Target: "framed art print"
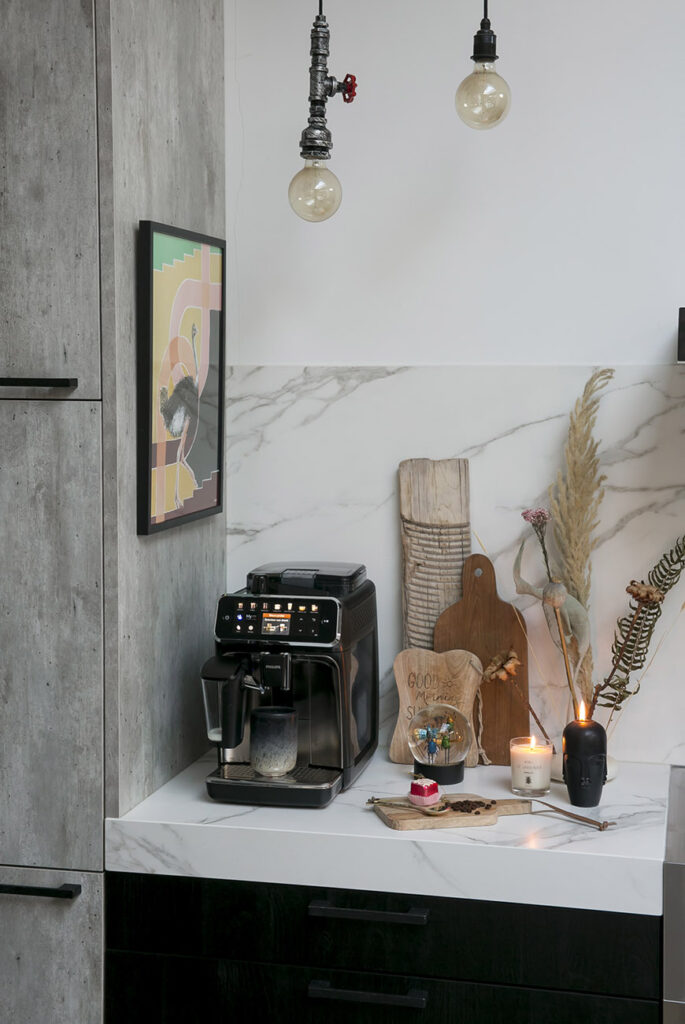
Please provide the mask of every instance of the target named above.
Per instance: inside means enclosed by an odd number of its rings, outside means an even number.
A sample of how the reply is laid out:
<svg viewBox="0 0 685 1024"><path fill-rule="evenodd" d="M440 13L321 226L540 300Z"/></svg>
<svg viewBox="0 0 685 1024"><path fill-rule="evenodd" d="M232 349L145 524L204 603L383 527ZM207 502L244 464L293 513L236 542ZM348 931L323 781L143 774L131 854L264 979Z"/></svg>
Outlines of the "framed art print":
<svg viewBox="0 0 685 1024"><path fill-rule="evenodd" d="M223 506L223 448L225 241L150 221L139 222L138 291L138 508L138 534L149 534L220 512Z"/></svg>

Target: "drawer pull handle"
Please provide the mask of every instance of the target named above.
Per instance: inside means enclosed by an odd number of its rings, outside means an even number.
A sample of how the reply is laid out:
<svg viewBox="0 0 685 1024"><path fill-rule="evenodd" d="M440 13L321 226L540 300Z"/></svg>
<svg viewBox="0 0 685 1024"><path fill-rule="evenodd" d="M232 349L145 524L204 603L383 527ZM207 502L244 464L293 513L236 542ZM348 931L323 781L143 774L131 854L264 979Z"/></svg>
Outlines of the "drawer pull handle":
<svg viewBox="0 0 685 1024"><path fill-rule="evenodd" d="M24 895L63 899L73 899L81 893L82 889L80 884L66 883L58 887L27 886L0 884L0 894L15 895Z"/></svg>
<svg viewBox="0 0 685 1024"><path fill-rule="evenodd" d="M335 919L340 919L392 924L427 925L430 910L423 908L413 907L405 912L400 912L377 910L370 910L359 908L337 907L329 901L315 900L308 905L308 916Z"/></svg>
<svg viewBox="0 0 685 1024"><path fill-rule="evenodd" d="M398 995L346 989L332 988L330 982L322 980L314 980L309 983L308 990L308 998L358 1003L425 1009L428 1001L428 994L425 990L411 989L405 995Z"/></svg>
<svg viewBox="0 0 685 1024"><path fill-rule="evenodd" d="M0 386L7 387L38 388L57 388L72 389L78 387L78 378L48 378L14 377L0 377Z"/></svg>

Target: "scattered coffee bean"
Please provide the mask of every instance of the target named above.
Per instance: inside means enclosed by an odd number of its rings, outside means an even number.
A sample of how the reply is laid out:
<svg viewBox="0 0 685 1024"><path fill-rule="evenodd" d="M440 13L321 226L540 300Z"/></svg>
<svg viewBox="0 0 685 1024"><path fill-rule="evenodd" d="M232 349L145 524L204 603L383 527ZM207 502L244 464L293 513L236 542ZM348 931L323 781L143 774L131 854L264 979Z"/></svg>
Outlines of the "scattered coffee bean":
<svg viewBox="0 0 685 1024"><path fill-rule="evenodd" d="M488 810L492 807L491 803L481 800L471 800L465 799L461 800L450 801L449 804L452 810L463 813L475 813L479 814L482 809Z"/></svg>

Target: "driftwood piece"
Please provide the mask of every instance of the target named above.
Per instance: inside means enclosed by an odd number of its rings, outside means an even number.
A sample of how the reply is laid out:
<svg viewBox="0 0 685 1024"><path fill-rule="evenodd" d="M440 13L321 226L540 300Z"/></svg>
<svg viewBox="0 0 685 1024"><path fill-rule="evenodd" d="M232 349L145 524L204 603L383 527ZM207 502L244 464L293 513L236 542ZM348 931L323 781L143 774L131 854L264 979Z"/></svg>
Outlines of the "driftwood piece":
<svg viewBox="0 0 685 1024"><path fill-rule="evenodd" d="M413 760L408 744L408 727L415 713L433 703L446 703L455 707L465 715L472 729L473 739L465 761L466 766L473 767L478 763L478 747L473 716L474 700L482 679L483 668L479 658L466 650L453 650L440 654L420 649L402 651L396 656L393 667L399 698L399 713L389 752L390 760L396 763L411 764Z"/></svg>
<svg viewBox="0 0 685 1024"><path fill-rule="evenodd" d="M403 554L403 647L433 649L433 631L438 618L443 611L461 597L463 565L471 550L469 479L468 459L431 460L427 459L413 459L400 462L399 473L401 531Z"/></svg>

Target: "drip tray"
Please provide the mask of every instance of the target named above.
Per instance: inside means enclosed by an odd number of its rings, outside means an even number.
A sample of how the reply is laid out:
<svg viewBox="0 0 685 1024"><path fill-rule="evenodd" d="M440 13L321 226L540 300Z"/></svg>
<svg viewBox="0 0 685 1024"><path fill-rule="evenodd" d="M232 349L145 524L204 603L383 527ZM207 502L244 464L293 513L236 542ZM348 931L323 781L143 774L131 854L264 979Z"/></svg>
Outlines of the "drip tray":
<svg viewBox="0 0 685 1024"><path fill-rule="evenodd" d="M270 779L260 775L248 764L229 763L221 765L206 778L207 793L214 799L225 802L246 804L303 807L323 807L332 801L342 787L343 776L341 771L307 766L298 766L285 776Z"/></svg>

